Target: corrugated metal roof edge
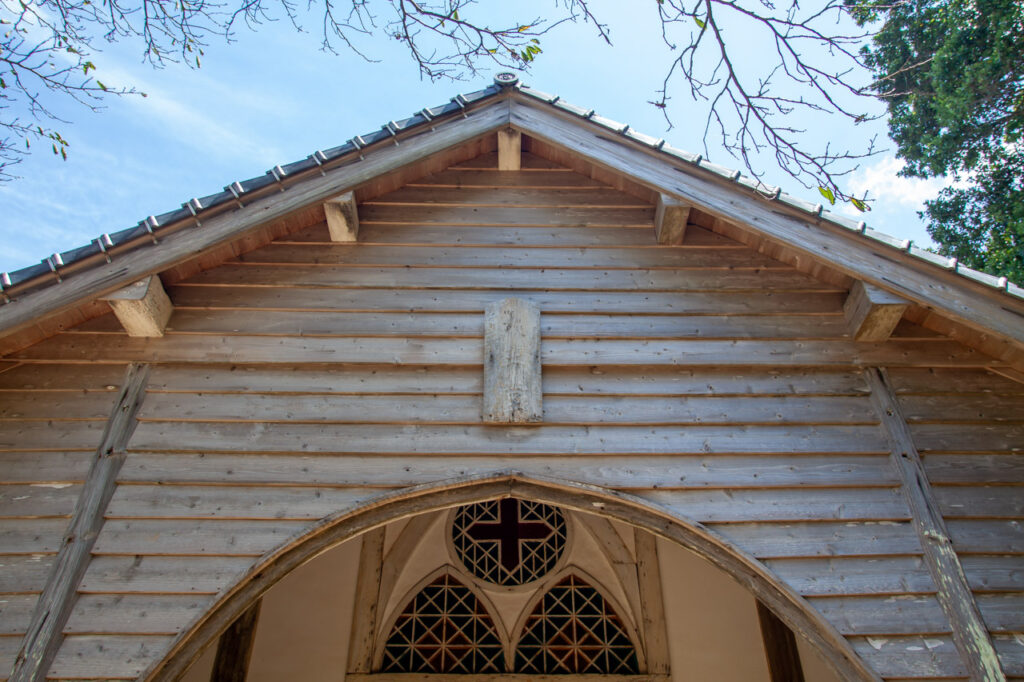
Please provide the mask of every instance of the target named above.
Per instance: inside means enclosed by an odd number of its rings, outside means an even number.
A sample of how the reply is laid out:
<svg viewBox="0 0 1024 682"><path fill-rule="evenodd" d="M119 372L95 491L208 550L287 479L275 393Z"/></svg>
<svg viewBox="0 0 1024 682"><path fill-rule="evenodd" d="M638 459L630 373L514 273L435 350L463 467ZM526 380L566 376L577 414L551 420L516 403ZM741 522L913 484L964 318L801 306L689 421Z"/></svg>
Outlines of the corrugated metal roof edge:
<svg viewBox="0 0 1024 682"><path fill-rule="evenodd" d="M357 135L344 144L327 150L318 150L301 160L274 167L261 176L230 183L221 192L188 200L177 209L144 219L134 227L97 237L88 244L49 256L38 264L0 275L0 298L9 301L8 290L44 277L53 285L62 281L61 269L80 261L103 253L110 260L109 249L130 242L148 234L156 244L159 227L190 218L199 219L204 213L230 202L239 201L247 194L282 181L286 177L314 169L349 154L358 153L365 147L414 127L431 123L436 117L460 111L468 105L490 97L510 86L495 85L467 94L458 94L445 104L424 109L401 121L389 121L379 129L364 135ZM947 258L868 227L863 221L855 221L826 210L822 204L815 204L768 186L735 170L708 161L700 155L673 148L663 140L635 131L629 126L598 115L591 109L585 109L563 101L560 97L511 81L519 92L625 136L656 151L679 159L757 193L761 197L781 202L814 218L818 218L936 266L1020 299L1024 299L1024 288L1003 277L998 277L960 265L955 258Z"/></svg>

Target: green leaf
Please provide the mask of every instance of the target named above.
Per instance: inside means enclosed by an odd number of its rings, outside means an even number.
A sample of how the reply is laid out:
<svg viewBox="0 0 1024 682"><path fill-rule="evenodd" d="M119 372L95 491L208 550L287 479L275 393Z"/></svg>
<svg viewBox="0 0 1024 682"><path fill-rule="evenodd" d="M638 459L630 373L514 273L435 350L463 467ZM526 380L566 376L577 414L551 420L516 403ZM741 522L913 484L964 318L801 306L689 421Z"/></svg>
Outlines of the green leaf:
<svg viewBox="0 0 1024 682"><path fill-rule="evenodd" d="M458 9L455 10L453 10L452 17L455 21L459 21Z"/></svg>
<svg viewBox="0 0 1024 682"><path fill-rule="evenodd" d="M529 25L522 25L517 28L518 32L522 33L527 31L532 27Z"/></svg>
<svg viewBox="0 0 1024 682"><path fill-rule="evenodd" d="M830 189L823 186L818 187L820 194L827 199L831 205L835 205L835 197L834 192Z"/></svg>
<svg viewBox="0 0 1024 682"><path fill-rule="evenodd" d="M704 29L706 25L704 20L703 20L696 16L693 17L693 18L696 24L702 29Z"/></svg>
<svg viewBox="0 0 1024 682"><path fill-rule="evenodd" d="M66 161L67 159L67 154L66 150L63 146L60 150L60 154L61 154L63 160Z"/></svg>
<svg viewBox="0 0 1024 682"><path fill-rule="evenodd" d="M869 206L863 201L856 198L851 198L850 203L861 212L865 212L870 210Z"/></svg>
<svg viewBox="0 0 1024 682"><path fill-rule="evenodd" d="M109 89L102 82L97 80L96 82L98 87L103 91L105 92Z"/></svg>

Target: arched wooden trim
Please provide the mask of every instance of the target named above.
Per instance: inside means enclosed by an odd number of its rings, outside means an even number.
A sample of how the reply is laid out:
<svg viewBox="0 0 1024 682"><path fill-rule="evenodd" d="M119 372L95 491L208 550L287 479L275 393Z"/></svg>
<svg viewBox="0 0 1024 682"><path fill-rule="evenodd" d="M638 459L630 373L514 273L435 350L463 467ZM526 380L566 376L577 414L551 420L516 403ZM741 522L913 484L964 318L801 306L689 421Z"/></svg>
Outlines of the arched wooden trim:
<svg viewBox="0 0 1024 682"><path fill-rule="evenodd" d="M402 489L324 518L299 537L262 557L213 607L177 636L163 659L151 665L139 678L154 681L177 680L212 641L278 580L318 554L365 531L414 515L478 501L513 496L554 504L567 509L605 516L645 530L695 552L732 576L774 612L796 632L808 639L844 680L882 680L860 658L846 639L810 604L746 552L700 524L653 503L634 496L589 485L510 472L503 472L451 480Z"/></svg>
<svg viewBox="0 0 1024 682"><path fill-rule="evenodd" d="M616 614L633 646L640 672L647 672L647 661L637 623L630 618L622 617L626 610L626 605L619 602L611 593L604 584L580 566L570 564L546 577L526 604L516 621L510 636L510 662L514 665L516 652L528 619L548 592L570 576L574 576L599 593L610 609Z"/></svg>
<svg viewBox="0 0 1024 682"><path fill-rule="evenodd" d="M436 569L419 581L402 596L390 613L386 614L376 638L373 657L373 670L380 670L383 664L384 648L399 617L409 603L418 596L421 591L442 576L449 576L471 592L479 600L487 614L503 646L506 661L508 655L508 643L510 638L494 604L463 571L449 563Z"/></svg>

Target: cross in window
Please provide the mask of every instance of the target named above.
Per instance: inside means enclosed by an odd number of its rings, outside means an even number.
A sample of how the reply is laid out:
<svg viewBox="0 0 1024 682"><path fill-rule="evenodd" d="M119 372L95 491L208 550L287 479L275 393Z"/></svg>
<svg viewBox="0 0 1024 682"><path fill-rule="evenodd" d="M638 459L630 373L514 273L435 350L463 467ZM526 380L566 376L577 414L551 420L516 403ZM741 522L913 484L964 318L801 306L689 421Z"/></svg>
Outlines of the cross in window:
<svg viewBox="0 0 1024 682"><path fill-rule="evenodd" d="M499 502L499 520L495 522L477 522L467 529L466 533L476 541L491 540L499 541L500 562L508 572L514 571L521 561L520 544L523 540L543 540L548 538L552 532L551 527L543 522L520 522L519 517L519 500L508 498Z"/></svg>

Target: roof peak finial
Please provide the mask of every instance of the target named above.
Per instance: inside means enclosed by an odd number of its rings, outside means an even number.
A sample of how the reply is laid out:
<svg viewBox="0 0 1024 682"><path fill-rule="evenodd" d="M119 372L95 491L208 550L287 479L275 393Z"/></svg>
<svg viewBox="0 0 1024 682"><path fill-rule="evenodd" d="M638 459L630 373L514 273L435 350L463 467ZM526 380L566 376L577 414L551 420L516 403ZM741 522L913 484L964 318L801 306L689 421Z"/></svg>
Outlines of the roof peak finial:
<svg viewBox="0 0 1024 682"><path fill-rule="evenodd" d="M500 72L494 75L494 84L502 88L513 87L519 83L519 76L513 72Z"/></svg>

